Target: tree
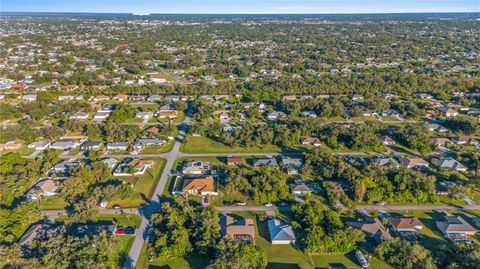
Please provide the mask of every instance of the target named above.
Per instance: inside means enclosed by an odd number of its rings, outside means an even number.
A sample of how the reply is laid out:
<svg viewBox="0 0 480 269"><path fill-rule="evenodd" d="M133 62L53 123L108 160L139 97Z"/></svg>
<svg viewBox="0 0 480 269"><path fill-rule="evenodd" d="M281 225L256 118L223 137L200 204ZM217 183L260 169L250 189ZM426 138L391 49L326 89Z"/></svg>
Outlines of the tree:
<svg viewBox="0 0 480 269"><path fill-rule="evenodd" d="M225 240L220 242L218 246L218 251L217 258L207 267L210 269L259 269L267 267L267 256L264 249L260 248L260 247L248 244L243 244L235 241L229 240Z"/></svg>
<svg viewBox="0 0 480 269"><path fill-rule="evenodd" d="M375 249L375 253L379 258L384 260L391 264L392 264L401 268L410 269L436 269L437 267L429 251L420 245L410 243L404 240L399 238L395 238L394 240L388 240L384 241Z"/></svg>

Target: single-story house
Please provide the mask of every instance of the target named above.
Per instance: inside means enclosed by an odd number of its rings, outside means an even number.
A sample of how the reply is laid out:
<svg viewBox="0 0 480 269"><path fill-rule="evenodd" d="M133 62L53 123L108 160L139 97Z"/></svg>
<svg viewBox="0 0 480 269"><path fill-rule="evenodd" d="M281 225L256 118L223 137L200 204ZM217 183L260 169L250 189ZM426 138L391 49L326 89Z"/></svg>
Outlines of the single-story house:
<svg viewBox="0 0 480 269"><path fill-rule="evenodd" d="M280 111L273 111L271 112L267 115L267 118L270 120L276 120L280 118L283 118L287 116L284 112Z"/></svg>
<svg viewBox="0 0 480 269"><path fill-rule="evenodd" d="M147 119L148 119L152 118L154 113L150 111L140 111L136 113L136 118Z"/></svg>
<svg viewBox="0 0 480 269"><path fill-rule="evenodd" d="M315 118L317 117L317 114L313 111L303 111L299 114L304 117Z"/></svg>
<svg viewBox="0 0 480 269"><path fill-rule="evenodd" d="M190 161L186 163L185 163L182 169L182 173L185 174L189 174L198 175L203 174L210 170L210 162L196 161Z"/></svg>
<svg viewBox="0 0 480 269"><path fill-rule="evenodd" d="M251 219L241 219L237 221L229 214L225 215L221 215L220 220L221 224L221 228L222 234L224 238L230 240L239 241L243 243L254 243L255 236L255 232L254 221Z"/></svg>
<svg viewBox="0 0 480 269"><path fill-rule="evenodd" d="M49 148L51 144L51 142L47 141L36 141L38 142L34 142L28 145L28 148L33 149L37 151L44 150Z"/></svg>
<svg viewBox="0 0 480 269"><path fill-rule="evenodd" d="M47 173L48 174L55 173L59 173L68 174L73 170L80 168L82 164L76 161L74 161L62 160L53 166Z"/></svg>
<svg viewBox="0 0 480 269"><path fill-rule="evenodd" d="M448 158L443 158L436 161L436 164L439 168L449 170L466 171L467 169L467 167L461 163L454 159L450 157L446 157Z"/></svg>
<svg viewBox="0 0 480 269"><path fill-rule="evenodd" d="M120 150L124 151L128 149L129 145L129 143L127 142L110 142L112 143L107 143L107 147L106 145L107 150Z"/></svg>
<svg viewBox="0 0 480 269"><path fill-rule="evenodd" d="M149 102L153 102L160 101L162 98L162 96L158 95L151 95L145 99Z"/></svg>
<svg viewBox="0 0 480 269"><path fill-rule="evenodd" d="M24 95L23 94L22 99L27 101L32 102L37 100L37 95L35 94L27 94L29 95Z"/></svg>
<svg viewBox="0 0 480 269"><path fill-rule="evenodd" d="M312 192L311 188L306 185L307 184L302 183L300 184L289 184L289 186L291 190L295 195L306 196L311 194Z"/></svg>
<svg viewBox="0 0 480 269"><path fill-rule="evenodd" d="M153 166L154 162L151 160L144 160L135 158L133 159L128 159L126 160L116 168L113 174L115 176L130 176L143 175L147 169Z"/></svg>
<svg viewBox="0 0 480 269"><path fill-rule="evenodd" d="M80 145L80 149L83 151L93 150L97 150L100 149L103 144L101 143L103 142L95 141L86 141Z"/></svg>
<svg viewBox="0 0 480 269"><path fill-rule="evenodd" d="M37 182L34 185L25 195L25 197L29 200L35 200L39 198L39 196L54 196L59 194L59 192L57 192L58 186L59 188L57 181L55 181L51 179L46 179Z"/></svg>
<svg viewBox="0 0 480 269"><path fill-rule="evenodd" d="M396 141L391 138L388 136L384 136L382 137L383 143L383 144L387 146L391 146L396 144Z"/></svg>
<svg viewBox="0 0 480 269"><path fill-rule="evenodd" d="M447 144L452 144L452 141L450 139L443 137L436 137L431 139L432 143L433 143L437 146L445 146Z"/></svg>
<svg viewBox="0 0 480 269"><path fill-rule="evenodd" d="M389 234L387 229L381 223L378 218L368 218L363 221L358 222L356 221L347 221L345 224L353 228L360 229L365 233L367 240L369 240L376 244L378 244L385 240L389 240L392 239L391 235Z"/></svg>
<svg viewBox="0 0 480 269"><path fill-rule="evenodd" d="M302 145L309 145L313 146L318 147L321 145L321 142L319 138L313 137L307 137L309 138L305 138L302 142Z"/></svg>
<svg viewBox="0 0 480 269"><path fill-rule="evenodd" d="M94 114L94 119L98 121L104 120L108 118L110 114L110 112L98 112Z"/></svg>
<svg viewBox="0 0 480 269"><path fill-rule="evenodd" d="M213 176L209 175L208 176L191 178L185 178L183 179L183 183L182 192L185 193L191 194L212 195L218 195L215 184L215 180L214 180Z"/></svg>
<svg viewBox="0 0 480 269"><path fill-rule="evenodd" d="M165 144L166 142L167 141L155 138L139 138L134 142L133 147L135 151L139 151L145 148L145 147L154 146L160 146Z"/></svg>
<svg viewBox="0 0 480 269"><path fill-rule="evenodd" d="M268 220L268 225L270 236L271 243L275 245L284 244L293 244L296 242L296 238L293 229L291 225L283 223L280 219L276 218L273 218Z"/></svg>
<svg viewBox="0 0 480 269"><path fill-rule="evenodd" d="M236 166L241 165L245 162L244 161L242 158L238 157L227 157L227 160L226 161L228 166Z"/></svg>
<svg viewBox="0 0 480 269"><path fill-rule="evenodd" d="M78 147L78 143L76 142L72 139L61 139L51 144L50 148L54 149L63 150L67 150L72 149Z"/></svg>
<svg viewBox="0 0 480 269"><path fill-rule="evenodd" d="M428 129L433 132L447 132L450 131L446 128L438 124L434 123L429 123L428 125Z"/></svg>
<svg viewBox="0 0 480 269"><path fill-rule="evenodd" d="M399 160L400 163L407 168L411 169L422 168L427 168L429 167L429 163L426 161L420 158L406 158L400 157Z"/></svg>
<svg viewBox="0 0 480 269"><path fill-rule="evenodd" d="M118 162L118 160L114 158L105 158L101 160L102 163L107 165L107 167L111 168L109 169L113 169Z"/></svg>
<svg viewBox="0 0 480 269"><path fill-rule="evenodd" d="M417 232L422 229L424 225L423 224L417 217L392 217L388 219L388 221L389 225L397 232Z"/></svg>
<svg viewBox="0 0 480 269"><path fill-rule="evenodd" d="M89 114L84 112L77 112L73 114L70 117L70 119L87 119L89 116Z"/></svg>
<svg viewBox="0 0 480 269"><path fill-rule="evenodd" d="M459 113L456 111L446 106L442 106L437 108L445 117L457 117Z"/></svg>
<svg viewBox="0 0 480 269"><path fill-rule="evenodd" d="M476 229L474 228L468 223L460 216L453 216L447 215L449 216L444 216L445 221L437 221L436 223L438 228L444 235L455 243L460 242L471 242L471 239L467 236L472 236L476 234Z"/></svg>
<svg viewBox="0 0 480 269"><path fill-rule="evenodd" d="M303 162L302 158L296 158L288 156L282 155L282 163L287 169L287 173L290 175L295 175L299 173L298 169L302 167L303 163Z"/></svg>
<svg viewBox="0 0 480 269"><path fill-rule="evenodd" d="M460 145L466 145L479 146L480 144L480 142L472 137L466 136L460 136L455 139L455 142Z"/></svg>
<svg viewBox="0 0 480 269"><path fill-rule="evenodd" d="M5 143L0 143L0 151L5 150L14 150L18 149L22 147L22 143L15 141L9 141Z"/></svg>
<svg viewBox="0 0 480 269"><path fill-rule="evenodd" d="M278 164L276 159L274 158L265 158L263 159L257 159L253 162L253 166L263 166L278 167Z"/></svg>

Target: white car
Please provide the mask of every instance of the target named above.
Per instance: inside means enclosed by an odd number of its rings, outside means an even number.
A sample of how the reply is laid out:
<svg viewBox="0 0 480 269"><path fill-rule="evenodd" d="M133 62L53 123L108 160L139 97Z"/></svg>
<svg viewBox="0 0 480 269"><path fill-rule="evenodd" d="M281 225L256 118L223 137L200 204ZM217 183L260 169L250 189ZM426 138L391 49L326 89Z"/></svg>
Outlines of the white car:
<svg viewBox="0 0 480 269"><path fill-rule="evenodd" d="M271 207L274 206L270 203L267 203L263 205L267 207Z"/></svg>
<svg viewBox="0 0 480 269"><path fill-rule="evenodd" d="M236 205L241 206L245 206L246 204L246 202L237 202Z"/></svg>

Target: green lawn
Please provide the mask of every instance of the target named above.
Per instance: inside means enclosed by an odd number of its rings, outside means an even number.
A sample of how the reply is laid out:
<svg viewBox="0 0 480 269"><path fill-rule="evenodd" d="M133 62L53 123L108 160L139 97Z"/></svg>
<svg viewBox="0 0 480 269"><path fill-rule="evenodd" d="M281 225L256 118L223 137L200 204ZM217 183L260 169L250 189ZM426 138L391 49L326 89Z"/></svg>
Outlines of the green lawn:
<svg viewBox="0 0 480 269"><path fill-rule="evenodd" d="M262 147L255 147L247 148L236 146L238 147L231 147L227 146L222 143L218 142L204 136L195 137L187 134L185 141L181 146L180 151L187 153L261 153L263 152L268 153L279 152L282 150L278 147L273 145L269 145Z"/></svg>
<svg viewBox="0 0 480 269"><path fill-rule="evenodd" d="M15 150L6 150L0 151L0 156L4 155L11 152L17 153L21 155L22 156L26 156L30 155L35 151L34 149L30 149L25 145Z"/></svg>
<svg viewBox="0 0 480 269"><path fill-rule="evenodd" d="M114 205L118 205L125 208L133 207L137 207L143 204L150 199L153 193L155 185L157 184L166 162L166 160L161 158L152 159L155 163L153 167L147 170L144 175L139 176L125 177L118 177L119 179L128 183L129 184L134 184L133 188L134 194L130 197L126 199L119 199L113 200L109 202L108 207L112 207Z"/></svg>
<svg viewBox="0 0 480 269"><path fill-rule="evenodd" d="M144 154L159 154L169 152L171 151L175 143L175 140L167 140L166 144L162 146L155 147L155 146L145 148L139 153Z"/></svg>
<svg viewBox="0 0 480 269"><path fill-rule="evenodd" d="M34 201L31 203L35 203L39 206L40 210L59 210L63 209L68 206L67 202L64 199L57 196L54 196L50 197L45 197L41 199Z"/></svg>

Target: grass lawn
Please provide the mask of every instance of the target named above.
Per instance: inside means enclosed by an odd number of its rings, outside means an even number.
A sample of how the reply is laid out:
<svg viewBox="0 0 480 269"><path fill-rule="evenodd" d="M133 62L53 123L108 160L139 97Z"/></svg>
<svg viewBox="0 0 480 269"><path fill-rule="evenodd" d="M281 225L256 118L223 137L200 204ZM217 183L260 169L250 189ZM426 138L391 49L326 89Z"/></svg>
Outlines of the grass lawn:
<svg viewBox="0 0 480 269"><path fill-rule="evenodd" d="M113 200L109 202L108 207L112 207L114 205L118 205L125 208L133 207L137 207L143 204L150 199L152 195L154 190L154 186L157 184L166 162L166 160L161 158L152 159L155 163L153 167L147 170L144 175L139 176L125 177L117 177L121 180L133 185L133 190L134 194L130 198L124 199L119 199Z"/></svg>
<svg viewBox="0 0 480 269"><path fill-rule="evenodd" d="M8 153L12 153L11 152L20 154L22 156L27 156L32 154L35 150L29 148L25 145L15 150L6 150L0 151L0 156L2 156Z"/></svg>
<svg viewBox="0 0 480 269"><path fill-rule="evenodd" d="M43 199L35 200L37 201L32 201L32 203L36 203L39 206L40 210L59 210L63 209L68 206L67 202L62 198L54 196L50 196L52 197L44 197Z"/></svg>
<svg viewBox="0 0 480 269"><path fill-rule="evenodd" d="M171 151L175 143L175 140L167 140L165 145L161 146L156 146L158 147L152 146L153 147L148 147L144 149L139 153L144 154L159 154L169 152Z"/></svg>
<svg viewBox="0 0 480 269"><path fill-rule="evenodd" d="M264 147L256 147L246 148L238 146L236 147L230 147L223 144L224 143L217 142L209 138L202 136L196 137L187 134L185 141L181 146L180 151L187 153L260 153L264 152L266 153L279 152L282 150L278 147L273 145L268 145Z"/></svg>

